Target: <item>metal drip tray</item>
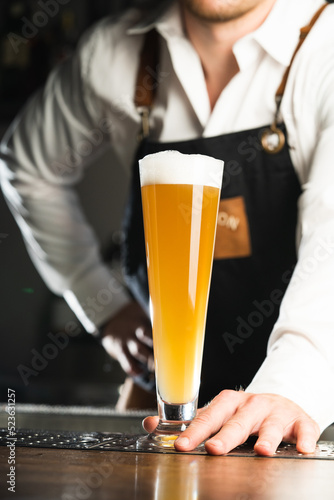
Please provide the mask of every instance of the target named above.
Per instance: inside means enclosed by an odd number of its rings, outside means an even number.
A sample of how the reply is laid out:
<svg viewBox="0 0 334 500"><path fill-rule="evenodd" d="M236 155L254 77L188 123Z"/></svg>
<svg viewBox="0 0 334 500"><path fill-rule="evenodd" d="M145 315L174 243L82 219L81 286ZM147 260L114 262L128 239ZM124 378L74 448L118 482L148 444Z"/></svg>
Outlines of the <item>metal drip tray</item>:
<svg viewBox="0 0 334 500"><path fill-rule="evenodd" d="M16 447L48 448L63 449L119 451L130 452L143 452L135 446L138 439L141 435L134 435L121 433L99 432L84 432L62 431L57 432L53 431L41 431L25 429L17 430L14 436L15 441L8 438L8 429L0 429L0 446L5 446L15 443ZM306 455L299 454L294 445L286 443L282 443L273 457L277 458L310 459L317 459L334 460L334 442L328 441L319 441L315 453ZM253 457L257 456L253 449L255 438L250 438L247 442L231 451L227 456L249 457ZM206 451L195 451L188 454L206 454ZM162 453L176 453L174 450L166 449ZM145 450L145 452L157 453L156 449Z"/></svg>

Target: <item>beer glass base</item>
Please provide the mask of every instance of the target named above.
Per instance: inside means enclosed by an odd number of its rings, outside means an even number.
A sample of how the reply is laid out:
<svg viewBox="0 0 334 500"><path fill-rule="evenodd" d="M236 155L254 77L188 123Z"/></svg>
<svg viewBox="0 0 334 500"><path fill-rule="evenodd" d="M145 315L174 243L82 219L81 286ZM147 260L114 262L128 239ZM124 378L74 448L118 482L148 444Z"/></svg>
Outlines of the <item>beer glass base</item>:
<svg viewBox="0 0 334 500"><path fill-rule="evenodd" d="M179 435L184 429L181 432L176 429L174 434L161 434L156 431L146 436L143 436L137 439L136 445L137 451L145 451L159 453L179 453L181 454L185 452L176 450L174 444ZM200 454L206 453L204 443L202 443L192 451L186 452L191 454L202 453ZM173 431L170 429L171 433Z"/></svg>
<svg viewBox="0 0 334 500"><path fill-rule="evenodd" d="M158 394L159 423L156 429L149 435L141 437L137 440L137 449L158 452L178 452L174 446L175 441L183 431L185 431L193 418L195 417L197 409L197 398L192 402L184 404L171 404L164 402ZM193 451L205 451L204 442Z"/></svg>

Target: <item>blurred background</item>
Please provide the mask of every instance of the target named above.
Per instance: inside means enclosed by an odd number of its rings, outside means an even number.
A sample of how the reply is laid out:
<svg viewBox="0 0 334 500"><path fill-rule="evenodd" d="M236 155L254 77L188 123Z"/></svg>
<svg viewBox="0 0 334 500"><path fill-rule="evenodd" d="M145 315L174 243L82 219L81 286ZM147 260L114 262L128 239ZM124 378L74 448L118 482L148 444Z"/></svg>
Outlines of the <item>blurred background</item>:
<svg viewBox="0 0 334 500"><path fill-rule="evenodd" d="M0 190L0 336L0 401L6 401L8 387L16 390L17 402L76 405L115 405L124 377L117 363L110 359L93 338L84 332L70 339L66 348L49 348L48 355L52 357L43 365L43 361L35 359L42 369L33 375L29 371L37 351L40 355L47 344L54 344L48 335L63 331L65 325L72 321L78 322L62 299L50 293L35 270L27 254L19 231L9 211ZM31 21L38 19L42 25L44 16L36 17L42 11L41 4L47 4L47 0L0 0L0 133L1 137L28 97L44 83L50 70L57 64L72 53L82 33L92 24L104 16L118 13L130 3L125 0L64 0L56 2L59 7L58 12L48 16L47 23L37 29ZM95 229L103 250L108 249L119 229L128 180L118 172L119 199L110 200L108 193L108 184L115 181L113 170L110 165L114 158L108 152L94 165L78 188L87 217ZM22 378L17 367L27 376ZM30 39L23 36L29 33Z"/></svg>

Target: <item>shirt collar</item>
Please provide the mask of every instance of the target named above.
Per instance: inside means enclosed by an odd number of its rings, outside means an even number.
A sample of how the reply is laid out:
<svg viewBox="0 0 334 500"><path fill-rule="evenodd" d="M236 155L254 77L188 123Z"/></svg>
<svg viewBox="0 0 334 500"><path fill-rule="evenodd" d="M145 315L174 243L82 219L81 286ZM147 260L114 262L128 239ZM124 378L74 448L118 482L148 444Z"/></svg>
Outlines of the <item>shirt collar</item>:
<svg viewBox="0 0 334 500"><path fill-rule="evenodd" d="M184 38L185 34L183 29L179 6L176 1L171 4L171 2L167 0L160 5L149 14L145 19L141 19L133 24L127 31L127 34L131 35L142 34L146 33L154 28L166 38L177 36Z"/></svg>
<svg viewBox="0 0 334 500"><path fill-rule="evenodd" d="M315 12L324 2L323 0L303 0L303 6L299 0L277 0L264 23L255 31L237 42L234 47L234 51L241 69L249 64L256 56L256 52L255 45L261 48L275 60L280 64L286 67L290 64L291 60L299 39L300 29L308 23ZM250 54L246 54L250 48ZM247 56L248 62L246 60Z"/></svg>

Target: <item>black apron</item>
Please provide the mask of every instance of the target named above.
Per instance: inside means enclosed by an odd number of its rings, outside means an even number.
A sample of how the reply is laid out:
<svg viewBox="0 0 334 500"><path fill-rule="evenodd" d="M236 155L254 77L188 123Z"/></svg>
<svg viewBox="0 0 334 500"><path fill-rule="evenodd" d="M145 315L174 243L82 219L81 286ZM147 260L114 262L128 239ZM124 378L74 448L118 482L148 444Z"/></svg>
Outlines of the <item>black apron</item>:
<svg viewBox="0 0 334 500"><path fill-rule="evenodd" d="M248 386L265 358L268 339L278 315L280 303L296 262L296 245L297 203L301 190L289 153L287 141L282 151L273 155L261 149L259 138L265 128L260 128L209 138L200 138L193 140L169 143L155 143L145 140L141 144L134 167L129 201L126 211L124 225L125 236L123 253L126 281L135 298L148 310L148 291L138 160L148 154L168 149L188 154L203 154L224 160L225 166L221 199L229 201L242 200L247 221L250 249L245 256L214 258L207 319L199 402L202 406L223 389L233 389ZM224 211L220 213L220 221L226 228L229 224L231 237L238 232L236 217Z"/></svg>

